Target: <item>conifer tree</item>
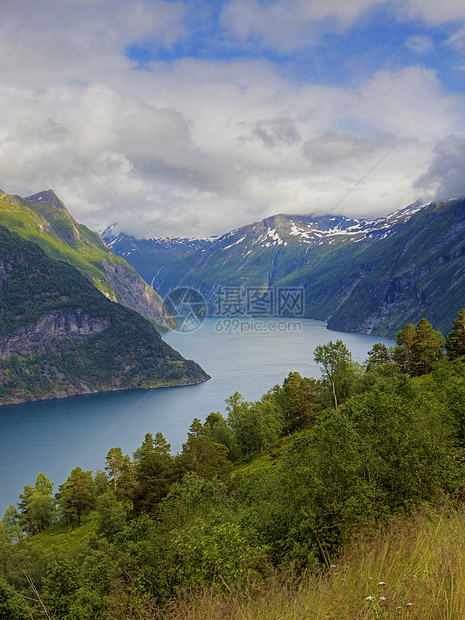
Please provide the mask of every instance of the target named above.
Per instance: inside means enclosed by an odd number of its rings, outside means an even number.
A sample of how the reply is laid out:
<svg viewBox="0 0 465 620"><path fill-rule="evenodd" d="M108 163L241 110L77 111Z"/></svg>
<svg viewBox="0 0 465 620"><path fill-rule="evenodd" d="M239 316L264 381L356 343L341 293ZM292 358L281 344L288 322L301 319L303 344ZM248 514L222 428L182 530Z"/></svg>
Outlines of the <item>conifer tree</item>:
<svg viewBox="0 0 465 620"><path fill-rule="evenodd" d="M447 354L450 360L454 360L465 355L465 309L463 309L458 312L458 316L454 320L452 329L448 337L447 337L445 346L446 348Z"/></svg>

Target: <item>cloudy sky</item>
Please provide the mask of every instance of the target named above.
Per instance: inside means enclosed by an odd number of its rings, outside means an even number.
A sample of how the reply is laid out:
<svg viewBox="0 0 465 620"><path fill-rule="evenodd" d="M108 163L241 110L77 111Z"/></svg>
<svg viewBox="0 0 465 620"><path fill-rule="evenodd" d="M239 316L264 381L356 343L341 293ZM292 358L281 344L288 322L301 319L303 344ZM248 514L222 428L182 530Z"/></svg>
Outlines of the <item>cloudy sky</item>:
<svg viewBox="0 0 465 620"><path fill-rule="evenodd" d="M465 194L465 2L459 0L145 0L1 0L0 9L0 189L24 196L52 187L78 220L98 230L112 223L138 236L200 236L220 233L275 213L338 213L358 217L375 217L417 201Z"/></svg>

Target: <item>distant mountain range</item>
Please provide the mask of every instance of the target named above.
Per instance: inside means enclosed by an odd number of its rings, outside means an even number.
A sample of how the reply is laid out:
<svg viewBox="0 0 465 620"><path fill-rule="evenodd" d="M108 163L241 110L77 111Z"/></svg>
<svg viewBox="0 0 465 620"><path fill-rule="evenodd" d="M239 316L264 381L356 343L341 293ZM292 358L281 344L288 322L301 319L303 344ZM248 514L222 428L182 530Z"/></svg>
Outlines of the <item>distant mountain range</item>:
<svg viewBox="0 0 465 620"><path fill-rule="evenodd" d="M244 295L250 287L263 290L264 300L269 292L287 288L301 289L304 299L303 316L326 321L330 329L393 337L406 322L416 322L424 315L435 327L447 334L458 310L465 306L465 197L422 205L415 204L375 220L353 219L342 216L305 216L277 215L234 230L216 238L198 240L177 238L137 239L110 227L101 234L111 250L125 258L162 296L178 286L189 286L201 292L207 301L211 315L218 311L218 291L220 287L238 288Z"/></svg>

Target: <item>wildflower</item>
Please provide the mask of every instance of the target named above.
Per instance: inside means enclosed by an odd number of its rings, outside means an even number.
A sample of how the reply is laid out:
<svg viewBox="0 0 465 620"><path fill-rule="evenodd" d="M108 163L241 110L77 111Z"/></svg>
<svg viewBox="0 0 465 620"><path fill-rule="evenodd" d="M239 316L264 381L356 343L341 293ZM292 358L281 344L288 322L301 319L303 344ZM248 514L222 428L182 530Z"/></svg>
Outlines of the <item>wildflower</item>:
<svg viewBox="0 0 465 620"><path fill-rule="evenodd" d="M380 596L379 599L381 601L385 601L386 599L386 597L382 596Z"/></svg>
<svg viewBox="0 0 465 620"><path fill-rule="evenodd" d="M406 604L407 607L414 606L414 604L410 602Z"/></svg>
<svg viewBox="0 0 465 620"><path fill-rule="evenodd" d="M369 601L370 601L370 602L376 599L375 598L374 596L369 596L364 600Z"/></svg>
<svg viewBox="0 0 465 620"><path fill-rule="evenodd" d="M378 586L382 586L386 585L386 582L382 581L381 580L378 584Z"/></svg>

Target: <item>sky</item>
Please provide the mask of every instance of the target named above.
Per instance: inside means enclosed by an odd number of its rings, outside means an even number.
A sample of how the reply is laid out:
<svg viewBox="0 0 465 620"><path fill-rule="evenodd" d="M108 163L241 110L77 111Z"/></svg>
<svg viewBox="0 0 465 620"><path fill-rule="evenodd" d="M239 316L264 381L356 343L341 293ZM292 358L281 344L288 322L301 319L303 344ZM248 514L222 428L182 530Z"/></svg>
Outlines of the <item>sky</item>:
<svg viewBox="0 0 465 620"><path fill-rule="evenodd" d="M415 202L465 195L465 2L459 0L175 0L0 0L0 187L4 192L25 196L53 188L77 220L99 231L114 222L119 229L141 237L216 235L274 214L340 214L373 219Z"/></svg>

